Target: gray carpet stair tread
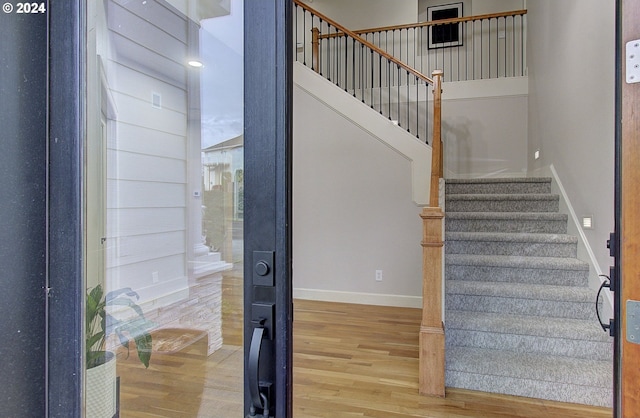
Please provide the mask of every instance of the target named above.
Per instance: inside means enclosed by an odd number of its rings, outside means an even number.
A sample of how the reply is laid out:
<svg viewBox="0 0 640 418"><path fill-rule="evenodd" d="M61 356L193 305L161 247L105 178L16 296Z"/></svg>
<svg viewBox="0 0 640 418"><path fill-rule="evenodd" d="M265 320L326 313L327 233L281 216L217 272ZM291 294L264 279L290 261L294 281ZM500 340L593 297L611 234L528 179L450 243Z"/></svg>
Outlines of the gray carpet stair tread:
<svg viewBox="0 0 640 418"><path fill-rule="evenodd" d="M471 220L520 220L543 221L567 221L569 215L549 212L479 212L456 212L452 211L446 213L445 219L458 220L458 219Z"/></svg>
<svg viewBox="0 0 640 418"><path fill-rule="evenodd" d="M446 256L446 264L451 265L489 266L496 267L521 268L555 269L568 270L574 270L589 271L589 264L575 258L553 257L508 256L492 255L447 254ZM446 251L446 242L445 244L445 253Z"/></svg>
<svg viewBox="0 0 640 418"><path fill-rule="evenodd" d="M485 193L481 194L447 194L445 200L448 201L498 201L558 201L560 196L547 193L519 193L515 194L509 193L504 194L502 193Z"/></svg>
<svg viewBox="0 0 640 418"><path fill-rule="evenodd" d="M490 232L446 232L446 240L459 241L476 241L499 242L511 242L534 243L551 243L576 244L578 241L577 237L565 234L548 234L540 233L536 234L524 233L512 233Z"/></svg>
<svg viewBox="0 0 640 418"><path fill-rule="evenodd" d="M582 386L610 388L612 384L611 375L612 366L610 362L566 357L511 352L507 351L460 347L450 347L447 353L446 370L462 372L472 374L480 374L485 376L506 377L544 382L561 383Z"/></svg>
<svg viewBox="0 0 640 418"><path fill-rule="evenodd" d="M445 180L446 184L484 184L491 183L489 184L512 183L550 183L553 179L550 177L510 177L506 178L483 178L461 179L451 179L449 178Z"/></svg>
<svg viewBox="0 0 640 418"><path fill-rule="evenodd" d="M595 320L591 321L567 318L558 319L523 315L509 315L483 312L463 311L447 311L445 317L446 329L452 331L457 329L505 334L525 335L560 338L575 340L586 340L609 342L613 339L600 327Z"/></svg>
<svg viewBox="0 0 640 418"><path fill-rule="evenodd" d="M447 295L463 295L486 296L493 296L503 298L574 302L586 302L595 301L595 292L589 288L585 288L572 286L557 286L519 283L515 283L456 280L447 280L446 285Z"/></svg>

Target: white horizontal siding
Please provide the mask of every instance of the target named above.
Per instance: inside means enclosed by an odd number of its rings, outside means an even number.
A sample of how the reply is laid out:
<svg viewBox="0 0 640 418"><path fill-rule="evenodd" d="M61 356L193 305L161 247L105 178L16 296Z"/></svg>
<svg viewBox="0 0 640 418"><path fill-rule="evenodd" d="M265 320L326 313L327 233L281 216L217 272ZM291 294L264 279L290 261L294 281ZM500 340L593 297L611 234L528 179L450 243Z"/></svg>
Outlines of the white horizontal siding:
<svg viewBox="0 0 640 418"><path fill-rule="evenodd" d="M136 2L129 0L113 0L118 4L145 20L152 20L154 24L175 38L186 42L188 34L186 20L182 14L176 13L162 3L156 2Z"/></svg>
<svg viewBox="0 0 640 418"><path fill-rule="evenodd" d="M148 182L107 180L108 200L108 206L109 210L121 208L167 208L186 207L186 184L180 184L152 183Z"/></svg>
<svg viewBox="0 0 640 418"><path fill-rule="evenodd" d="M142 181L168 183L186 183L186 161L179 159L175 159L150 155L125 152L120 152L109 150L107 155L112 161L116 161L115 173L115 178L122 180ZM109 173L108 178L113 179L112 173Z"/></svg>
<svg viewBox="0 0 640 418"><path fill-rule="evenodd" d="M156 260L164 257L184 254L186 252L185 245L185 231L177 231L172 232L120 237L114 240L107 240L107 246L116 245L115 251L108 251L109 257L109 265L113 267L138 263L145 261Z"/></svg>
<svg viewBox="0 0 640 418"><path fill-rule="evenodd" d="M151 99L152 93L157 93L161 95L162 99L161 106L165 108L183 113L186 108L187 98L187 94L185 90L176 87L163 81L118 63L112 66L117 81L113 87L114 92L122 93L139 99L143 102L151 103Z"/></svg>
<svg viewBox="0 0 640 418"><path fill-rule="evenodd" d="M114 91L113 96L115 100L118 114L118 121L132 125L144 127L152 127L156 130L180 136L186 136L187 129L186 124L186 108L181 111L177 111L166 108L159 109L152 107L150 99L143 100Z"/></svg>
<svg viewBox="0 0 640 418"><path fill-rule="evenodd" d="M186 229L185 208L140 208L112 210L108 212L108 224L112 225L118 236L130 236L164 232L181 231Z"/></svg>
<svg viewBox="0 0 640 418"><path fill-rule="evenodd" d="M177 159L186 159L186 140L185 136L161 132L151 128L120 123L118 126L118 134L114 146L116 150L123 151L128 151L134 153L151 155Z"/></svg>
<svg viewBox="0 0 640 418"><path fill-rule="evenodd" d="M153 272L158 272L159 284L184 277L186 272L184 268L185 262L184 255L175 255L162 258L144 261L137 263L107 269L107 280L111 285L110 289L116 289L124 287L130 287L135 290L147 287L153 284Z"/></svg>
<svg viewBox="0 0 640 418"><path fill-rule="evenodd" d="M162 29L146 20L141 18L128 10L111 2L109 5L109 29L134 43L140 45L149 50L158 56L163 56L178 62L186 63L186 43L174 37Z"/></svg>

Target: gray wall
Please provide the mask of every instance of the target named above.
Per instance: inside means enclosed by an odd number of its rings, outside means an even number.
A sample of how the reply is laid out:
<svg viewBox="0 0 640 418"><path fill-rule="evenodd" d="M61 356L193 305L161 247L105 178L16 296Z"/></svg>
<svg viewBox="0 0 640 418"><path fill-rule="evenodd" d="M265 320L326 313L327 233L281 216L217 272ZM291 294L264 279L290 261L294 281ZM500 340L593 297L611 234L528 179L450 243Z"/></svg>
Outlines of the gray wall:
<svg viewBox="0 0 640 418"><path fill-rule="evenodd" d="M612 263L604 243L613 229L614 155L614 32L615 28L614 3L594 0L568 0L564 1L536 0L528 2L529 28L528 37L529 91L528 158L530 173L553 164L566 190L578 217L593 215L595 228L584 232L602 269L608 272L608 265ZM540 149L540 158L535 161L533 153Z"/></svg>
<svg viewBox="0 0 640 418"><path fill-rule="evenodd" d="M420 209L412 201L411 168L409 160L303 90L296 86L294 90L294 283L296 297L366 303L370 303L414 306L421 294L421 270L422 262ZM383 280L379 282L375 280L375 270L383 270ZM410 299L394 298L390 295L403 296Z"/></svg>

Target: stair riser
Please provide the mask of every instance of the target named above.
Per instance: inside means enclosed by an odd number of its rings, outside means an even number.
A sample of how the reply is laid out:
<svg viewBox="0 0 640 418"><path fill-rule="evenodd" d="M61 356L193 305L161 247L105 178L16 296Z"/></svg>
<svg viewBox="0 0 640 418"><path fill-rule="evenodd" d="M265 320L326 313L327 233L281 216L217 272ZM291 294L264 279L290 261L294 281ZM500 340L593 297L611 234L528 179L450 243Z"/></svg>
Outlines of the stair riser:
<svg viewBox="0 0 640 418"><path fill-rule="evenodd" d="M446 346L471 347L498 350L507 350L520 353L532 353L565 356L594 360L612 361L613 348L611 342L605 342L585 340L576 340L564 338L556 338L543 336L508 334L493 332L446 328Z"/></svg>
<svg viewBox="0 0 640 418"><path fill-rule="evenodd" d="M570 318L588 320L592 319L595 320L594 303L590 302L574 302L532 299L512 298L506 298L497 296L475 295L459 295L447 294L445 300L446 308L452 310L500 313L519 315L525 315L540 316L552 318Z"/></svg>
<svg viewBox="0 0 640 418"><path fill-rule="evenodd" d="M547 213L552 212L557 212L559 208L558 200L474 200L452 199L447 199L445 205L447 211L458 212L543 212Z"/></svg>
<svg viewBox="0 0 640 418"><path fill-rule="evenodd" d="M490 232L513 233L547 233L566 234L567 230L567 221L547 221L543 222L537 221L492 220L462 219L446 219L445 228L447 232Z"/></svg>
<svg viewBox="0 0 640 418"><path fill-rule="evenodd" d="M579 403L588 405L608 407L612 407L612 386L602 387L596 387L566 384L552 384L542 381L496 376L491 376L446 370L446 386L451 387L495 393L499 393L564 402Z"/></svg>
<svg viewBox="0 0 640 418"><path fill-rule="evenodd" d="M447 183L445 186L446 193L455 194L504 194L513 193L518 194L541 193L551 193L551 186L549 182L531 183L520 183L517 182L513 183Z"/></svg>
<svg viewBox="0 0 640 418"><path fill-rule="evenodd" d="M577 257L577 245L574 243L542 243L520 242L476 241L458 241L446 240L446 250L447 254L464 254L487 255L503 255L508 256L512 255L542 257Z"/></svg>
<svg viewBox="0 0 640 418"><path fill-rule="evenodd" d="M584 270L565 270L543 269L523 269L488 266L462 265L452 265L448 263L445 269L445 276L447 280L462 280L485 281L516 283L543 284L569 286L588 286L588 272Z"/></svg>

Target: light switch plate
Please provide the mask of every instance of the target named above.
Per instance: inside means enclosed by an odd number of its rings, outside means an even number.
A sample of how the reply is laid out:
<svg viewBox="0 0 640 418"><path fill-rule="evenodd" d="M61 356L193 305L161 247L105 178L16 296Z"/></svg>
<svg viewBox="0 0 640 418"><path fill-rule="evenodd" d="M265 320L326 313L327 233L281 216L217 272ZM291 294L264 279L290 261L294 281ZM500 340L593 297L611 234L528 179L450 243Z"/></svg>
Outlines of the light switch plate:
<svg viewBox="0 0 640 418"><path fill-rule="evenodd" d="M640 82L640 39L636 40L633 40L626 43L626 54L625 58L626 66L626 82L630 84Z"/></svg>

